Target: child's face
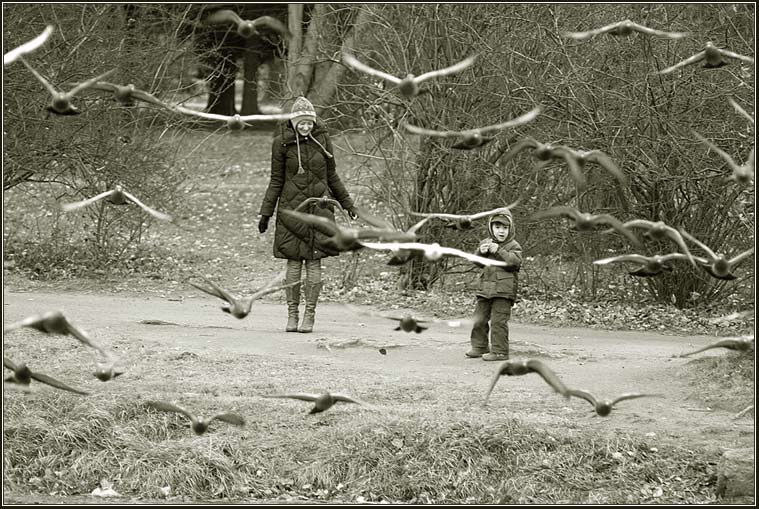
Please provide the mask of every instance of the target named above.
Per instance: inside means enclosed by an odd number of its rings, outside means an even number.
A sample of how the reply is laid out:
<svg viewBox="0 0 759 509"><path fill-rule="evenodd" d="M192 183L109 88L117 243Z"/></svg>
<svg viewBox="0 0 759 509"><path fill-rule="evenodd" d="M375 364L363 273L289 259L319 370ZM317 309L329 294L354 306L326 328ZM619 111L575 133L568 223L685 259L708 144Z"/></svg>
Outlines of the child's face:
<svg viewBox="0 0 759 509"><path fill-rule="evenodd" d="M497 241L502 242L507 238L509 231L509 227L501 223L493 223L492 228L493 234Z"/></svg>
<svg viewBox="0 0 759 509"><path fill-rule="evenodd" d="M307 120L303 120L298 123L296 128L300 134L305 136L306 135L311 131L314 125L313 121Z"/></svg>

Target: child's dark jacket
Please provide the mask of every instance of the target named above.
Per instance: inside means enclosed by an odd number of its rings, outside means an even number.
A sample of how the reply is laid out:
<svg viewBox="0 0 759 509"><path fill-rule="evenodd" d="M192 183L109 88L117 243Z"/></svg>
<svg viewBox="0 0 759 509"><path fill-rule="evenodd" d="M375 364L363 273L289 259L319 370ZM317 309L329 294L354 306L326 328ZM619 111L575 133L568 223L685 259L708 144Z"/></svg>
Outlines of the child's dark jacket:
<svg viewBox="0 0 759 509"><path fill-rule="evenodd" d="M481 241L480 246L485 243L495 242L499 246L496 253L481 253L478 246L476 254L482 257L503 261L510 264L506 267L496 266L484 266L475 290L476 296L490 299L496 297L507 298L516 303L518 292L518 275L522 261L522 249L520 244L514 239L515 229L510 211L502 213L498 213L490 218L488 226L491 236ZM510 224L509 233L505 241L498 243L492 232L492 222L504 222L504 218Z"/></svg>

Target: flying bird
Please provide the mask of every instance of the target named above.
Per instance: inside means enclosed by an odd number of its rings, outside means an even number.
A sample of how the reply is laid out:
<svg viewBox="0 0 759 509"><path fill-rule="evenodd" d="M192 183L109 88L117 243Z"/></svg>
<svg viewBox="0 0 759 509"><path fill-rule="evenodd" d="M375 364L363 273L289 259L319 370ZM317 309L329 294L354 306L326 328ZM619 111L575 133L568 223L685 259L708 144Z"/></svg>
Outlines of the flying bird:
<svg viewBox="0 0 759 509"><path fill-rule="evenodd" d="M312 197L306 199L297 206L294 210L299 211L303 209L308 205L314 202L319 208L324 209L330 206L335 207L341 208L340 204L337 200L326 197Z"/></svg>
<svg viewBox="0 0 759 509"><path fill-rule="evenodd" d="M579 40L587 40L601 34L607 33L613 36L629 36L635 31L648 35L673 39L680 39L688 35L688 33L659 31L636 23L626 18L625 20L613 23L597 29L583 32L564 32L563 36Z"/></svg>
<svg viewBox="0 0 759 509"><path fill-rule="evenodd" d="M533 155L540 161L547 161L557 156L554 154L554 150L558 145L547 143L542 143L529 136L526 136L519 141L504 154L501 158L504 163L512 159L523 150L532 149L534 150Z"/></svg>
<svg viewBox="0 0 759 509"><path fill-rule="evenodd" d="M5 367L13 371L14 374L4 379L5 383L18 385L25 388L29 388L32 379L53 387L59 389L82 395L88 395L88 392L73 388L62 382L41 373L34 372L24 363L16 364L3 355L3 363Z"/></svg>
<svg viewBox="0 0 759 509"><path fill-rule="evenodd" d="M470 150L481 146L495 139L495 136L485 136L489 133L498 131L523 125L530 122L536 118L543 109L539 106L532 110L514 119L501 123L483 127L468 130L456 131L440 131L421 128L407 123L403 124L406 130L412 133L420 135L425 135L438 138L456 138L461 140L451 147L451 148L466 150Z"/></svg>
<svg viewBox="0 0 759 509"><path fill-rule="evenodd" d="M665 271L671 272L673 269L667 262L674 260L690 260L687 255L678 252L664 255L655 255L650 257L638 254L627 254L593 261L594 265L605 265L611 263L628 262L637 263L639 267L627 273L633 276L640 277L653 277Z"/></svg>
<svg viewBox="0 0 759 509"><path fill-rule="evenodd" d="M553 158L560 158L565 160L575 181L580 188L584 188L586 184L586 179L582 171L586 163L591 162L596 163L613 175L620 185L625 186L629 183L627 177L610 157L602 151L596 150L585 151L581 150L577 150L561 145L553 145L551 152Z"/></svg>
<svg viewBox="0 0 759 509"><path fill-rule="evenodd" d="M724 254L718 254L703 243L685 231L680 229L680 232L684 237L698 245L706 253L707 258L696 257L697 261L712 277L723 280L732 280L738 278L732 272L735 267L745 259L753 254L755 248L751 248L730 259L726 258Z"/></svg>
<svg viewBox="0 0 759 509"><path fill-rule="evenodd" d="M98 90L113 93L115 99L125 106L130 107L135 105L136 101L140 101L156 105L169 110L174 109L173 107L155 97L154 95L136 88L134 84L120 85L104 81L99 81L87 87L92 90ZM73 84L77 86L80 84Z"/></svg>
<svg viewBox="0 0 759 509"><path fill-rule="evenodd" d="M4 54L4 66L13 63L20 57L36 50L46 42L54 30L53 25L48 25L40 35L10 51Z"/></svg>
<svg viewBox="0 0 759 509"><path fill-rule="evenodd" d="M716 47L712 42L707 42L703 50L684 60L670 67L658 72L658 74L668 74L682 67L702 61L706 60L702 67L707 68L718 68L729 64L728 59L737 59L750 64L754 64L754 58L742 55Z"/></svg>
<svg viewBox="0 0 759 509"><path fill-rule="evenodd" d="M241 319L245 318L251 311L253 302L258 299L264 296L298 284L300 282L295 282L282 285L277 285L284 277L284 273L280 273L275 278L259 289L249 297L243 298L238 297L217 285L204 276L200 276L209 286L204 286L190 282L192 286L208 294L222 299L226 303L220 308L226 313L230 314L236 318Z"/></svg>
<svg viewBox="0 0 759 509"><path fill-rule="evenodd" d="M522 198L520 198L506 207L500 207L486 211L468 215L464 215L444 213L418 213L412 212L411 215L428 218L439 218L451 221L446 226L462 230L471 229L475 220L491 216L499 213L503 213L517 207Z"/></svg>
<svg viewBox="0 0 759 509"><path fill-rule="evenodd" d="M546 210L537 212L532 216L531 220L538 220L549 217L562 217L576 221L573 227L574 231L594 231L599 224L608 224L615 230L626 237L637 247L642 248L642 245L637 237L616 218L614 216L607 214L594 215L589 213L584 213L572 207L566 206L556 206Z"/></svg>
<svg viewBox="0 0 759 509"><path fill-rule="evenodd" d="M181 106L176 106L171 109L177 112L184 114L211 120L222 121L226 123L227 127L231 130L240 130L250 125L249 122L259 122L272 121L287 120L292 117L292 113L270 114L248 115L242 116L238 114L231 116L216 114L202 112Z"/></svg>
<svg viewBox="0 0 759 509"><path fill-rule="evenodd" d="M382 241L412 241L416 239L416 234L397 231L390 224L390 228L343 228L328 218L287 209L283 209L279 212L286 217L290 217L312 226L321 233L329 237L320 243L341 251L354 251L364 247L360 239L370 239Z"/></svg>
<svg viewBox="0 0 759 509"><path fill-rule="evenodd" d="M743 165L738 165L729 154L719 148L710 141L694 131L692 132L697 138L720 156L728 165L732 171L731 179L742 185L749 185L754 180L755 170L755 147L752 147L747 160Z"/></svg>
<svg viewBox="0 0 759 509"><path fill-rule="evenodd" d="M38 315L34 315L4 327L3 332L5 333L23 327L28 327L33 328L41 332L46 333L65 335L71 335L77 339L83 344L92 348L98 349L102 348L94 342L84 330L72 324L64 315L61 311L53 311Z"/></svg>
<svg viewBox="0 0 759 509"><path fill-rule="evenodd" d="M180 406L170 403L158 401L149 401L145 404L151 408L161 411L179 413L187 417L191 422L191 428L196 435L201 435L207 431L209 426L214 420L218 420L232 424L241 427L245 425L245 421L243 417L235 413L220 413L213 416L207 420L195 416L187 410Z"/></svg>
<svg viewBox="0 0 759 509"><path fill-rule="evenodd" d="M655 240L664 240L668 239L676 243L683 253L687 255L688 259L693 266L697 266L695 260L691 254L682 236L678 230L672 227L667 225L662 221L652 221L641 219L637 219L623 223L624 227L629 229L636 228L646 229L643 235Z"/></svg>
<svg viewBox="0 0 759 509"><path fill-rule="evenodd" d="M685 357L711 349L716 348L725 348L731 350L745 352L755 348L753 335L747 338L734 338L721 340L694 351L679 355L681 357Z"/></svg>
<svg viewBox="0 0 759 509"><path fill-rule="evenodd" d="M45 110L58 115L77 115L81 113L72 103L74 96L80 92L89 88L99 81L101 81L116 71L116 69L112 69L98 76L79 84L67 92L62 92L57 90L22 57L18 57L22 62L43 85L51 96L51 101Z"/></svg>
<svg viewBox="0 0 759 509"><path fill-rule="evenodd" d="M266 29L277 33L282 37L286 39L290 39L292 35L285 24L281 21L270 16L262 16L252 20L243 20L236 12L229 10L220 10L211 14L207 19L208 24L234 24L239 35L244 38L250 38L257 35L261 36L261 29Z"/></svg>
<svg viewBox="0 0 759 509"><path fill-rule="evenodd" d="M338 402L361 404L365 404L363 401L344 395L336 393L324 392L322 393L292 393L284 394L262 395L262 397L269 398L284 398L295 399L305 401L314 402L314 407L307 413L312 414L319 413L327 410Z"/></svg>
<svg viewBox="0 0 759 509"><path fill-rule="evenodd" d="M584 399L593 405L596 413L600 416L608 416L611 412L613 406L617 403L624 400L633 399L644 397L663 397L658 394L626 393L621 395L612 400L597 400L590 392L579 389L568 389L568 395L578 397Z"/></svg>
<svg viewBox="0 0 759 509"><path fill-rule="evenodd" d="M448 320L432 318L420 318L408 313L400 314L402 315L364 310L346 303L345 307L354 312L365 315L392 320L398 322L398 325L392 330L397 331L420 333L429 328L429 323L439 323L444 324L450 327L460 327L466 324L471 324L474 322L469 319L458 319Z"/></svg>
<svg viewBox="0 0 759 509"><path fill-rule="evenodd" d="M157 211L147 206L130 193L124 190L121 185L116 185L112 190L104 192L93 197L82 201L65 204L62 205L62 211L67 212L87 206L101 199L106 198L109 203L116 205L123 205L127 203L127 200L132 201L146 212L157 219L167 221L171 221L171 216Z"/></svg>
<svg viewBox="0 0 759 509"><path fill-rule="evenodd" d="M342 54L343 62L350 67L374 77L380 78L391 84L396 85L401 93L406 97L412 97L418 95L420 91L419 85L427 80L456 73L461 71L469 67L474 63L476 56L471 56L451 66L441 69L427 72L419 76L409 73L402 79L373 68L359 61L351 54L344 50Z"/></svg>
<svg viewBox="0 0 759 509"><path fill-rule="evenodd" d="M411 242L383 243L378 243L362 241L361 245L370 249L387 250L397 253L403 250L420 251L426 259L433 261L438 260L445 256L448 257L452 256L462 258L481 265L504 266L508 266L508 263L498 260L482 257L453 248L440 246L438 243L427 244Z"/></svg>
<svg viewBox="0 0 759 509"><path fill-rule="evenodd" d="M569 397L567 388L554 372L547 366L540 361L535 359L530 359L526 360L507 360L499 366L488 390L485 397L485 405L491 393L500 377L504 375L511 376L518 376L530 373L537 373L557 392L568 399Z"/></svg>

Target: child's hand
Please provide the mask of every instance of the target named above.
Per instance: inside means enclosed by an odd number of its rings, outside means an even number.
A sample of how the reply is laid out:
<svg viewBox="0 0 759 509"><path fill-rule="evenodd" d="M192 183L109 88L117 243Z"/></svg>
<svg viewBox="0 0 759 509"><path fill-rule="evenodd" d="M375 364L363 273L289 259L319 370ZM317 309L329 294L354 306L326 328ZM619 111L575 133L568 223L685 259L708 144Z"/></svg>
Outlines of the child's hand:
<svg viewBox="0 0 759 509"><path fill-rule="evenodd" d="M489 252L494 254L497 253L499 246L497 243L491 243L489 246Z"/></svg>
<svg viewBox="0 0 759 509"><path fill-rule="evenodd" d="M488 243L483 243L482 245L481 243L479 250L481 254L487 254L489 251L489 247L490 247Z"/></svg>

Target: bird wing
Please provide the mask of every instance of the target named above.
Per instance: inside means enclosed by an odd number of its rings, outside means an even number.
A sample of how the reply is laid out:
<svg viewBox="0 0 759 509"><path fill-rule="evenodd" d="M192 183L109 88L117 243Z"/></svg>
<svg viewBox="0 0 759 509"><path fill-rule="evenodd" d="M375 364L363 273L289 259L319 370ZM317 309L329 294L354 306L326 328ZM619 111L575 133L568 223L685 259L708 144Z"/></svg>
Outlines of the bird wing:
<svg viewBox="0 0 759 509"><path fill-rule="evenodd" d="M395 231L395 227L388 221L384 219L371 214L368 210L363 207L355 206L357 213L358 217L368 223L372 226L377 228Z"/></svg>
<svg viewBox="0 0 759 509"><path fill-rule="evenodd" d="M626 393L617 397L610 402L612 406L621 401L630 399L634 399L642 397L663 397L662 395L656 394L631 393Z"/></svg>
<svg viewBox="0 0 759 509"><path fill-rule="evenodd" d="M586 186L586 180L579 162L578 161L578 156L577 152L567 147L561 146L555 146L552 152L555 156L564 159L569 167L572 176L578 186L582 188Z"/></svg>
<svg viewBox="0 0 759 509"><path fill-rule="evenodd" d="M693 242L705 251L711 260L714 260L719 258L714 251L713 251L707 246L705 244L694 237L686 231L682 229L679 229L679 233L685 238Z"/></svg>
<svg viewBox="0 0 759 509"><path fill-rule="evenodd" d="M346 51L343 51L342 56L343 62L354 69L385 80L398 85L401 81L399 78L373 68L359 61L351 54Z"/></svg>
<svg viewBox="0 0 759 509"><path fill-rule="evenodd" d="M500 158L504 162L511 160L519 152L526 148L536 148L541 145L538 141L533 138L528 136L528 137L523 138L512 147Z"/></svg>
<svg viewBox="0 0 759 509"><path fill-rule="evenodd" d="M287 216L291 216L301 221L316 227L321 227L327 230L330 235L336 235L341 231L337 224L325 217L296 211L287 209L283 209L279 212Z"/></svg>
<svg viewBox="0 0 759 509"><path fill-rule="evenodd" d="M595 397L589 392L585 390L579 389L568 389L567 394L569 396L573 396L581 398L591 403L594 407L597 405L597 401Z"/></svg>
<svg viewBox="0 0 759 509"><path fill-rule="evenodd" d="M505 207L500 207L490 210L473 214L474 215L464 216L468 218L474 220L494 215L498 213L503 213L517 207L521 200L521 196L519 199Z"/></svg>
<svg viewBox="0 0 759 509"><path fill-rule="evenodd" d="M228 122L234 119L234 117L224 115L207 113L198 111L178 105L171 108L175 111L181 113L199 117L204 118L215 120L220 120Z"/></svg>
<svg viewBox="0 0 759 509"><path fill-rule="evenodd" d="M21 56L33 52L45 43L54 30L54 26L48 25L40 35L10 51L4 54L4 58L3 65L9 65L19 58Z"/></svg>
<svg viewBox="0 0 759 509"><path fill-rule="evenodd" d="M208 284L210 285L210 288L201 286L194 283L190 282L191 285L204 292L217 297L227 302L231 305L237 300L236 296L235 296L226 290L222 288L207 278L201 275L200 277Z"/></svg>
<svg viewBox="0 0 759 509"><path fill-rule="evenodd" d="M451 66L441 69L430 71L419 76L414 79L417 84L426 80L459 72L467 68L473 64L477 57L477 55L473 55Z"/></svg>
<svg viewBox="0 0 759 509"><path fill-rule="evenodd" d="M81 208L113 194L116 190L111 190L99 194L93 197L81 201L64 204L62 204L61 209L65 212Z"/></svg>
<svg viewBox="0 0 759 509"><path fill-rule="evenodd" d="M441 247L440 249L444 255L460 257L476 263L478 263L489 266L509 266L506 262L489 258L486 258L463 251L454 248L446 247Z"/></svg>
<svg viewBox="0 0 759 509"><path fill-rule="evenodd" d="M273 293L280 291L287 288L292 287L300 283L300 281L294 282L282 285L264 288L257 291L249 297L250 302L259 299L264 296Z"/></svg>
<svg viewBox="0 0 759 509"><path fill-rule="evenodd" d="M68 97L72 97L78 93L90 87L96 83L104 79L114 73L117 69L112 69L100 75L90 79L77 85L73 88L67 92Z"/></svg>
<svg viewBox="0 0 759 509"><path fill-rule="evenodd" d="M136 89L130 94L135 99L150 103L155 104L168 109L172 109L172 107L157 98L153 95L143 90Z"/></svg>
<svg viewBox="0 0 759 509"><path fill-rule="evenodd" d="M613 160L612 158L603 152L597 150L593 150L586 155L588 161L596 162L612 174L621 185L626 185L628 181L627 177Z"/></svg>
<svg viewBox="0 0 759 509"><path fill-rule="evenodd" d="M569 206L555 206L543 211L539 211L533 214L531 219L536 220L542 219L548 217L563 217L576 220L580 218L580 214L578 210Z"/></svg>
<svg viewBox="0 0 759 509"><path fill-rule="evenodd" d="M406 130L414 134L445 138L456 137L460 136L462 132L454 131L442 131L426 129L411 124L405 123L403 125Z"/></svg>
<svg viewBox="0 0 759 509"><path fill-rule="evenodd" d="M731 269L740 262L746 258L754 254L755 248L751 248L746 251L729 260L728 259L729 266L730 264Z"/></svg>
<svg viewBox="0 0 759 509"><path fill-rule="evenodd" d="M117 92L120 86L110 82L104 81L99 81L92 84L87 88L109 92ZM74 87L78 86L82 83L73 83Z"/></svg>
<svg viewBox="0 0 759 509"><path fill-rule="evenodd" d="M755 119L750 115L739 105L732 98L728 98L728 100L733 107L736 111L737 112L745 117L751 124L755 124Z"/></svg>
<svg viewBox="0 0 759 509"><path fill-rule="evenodd" d="M611 263L622 262L633 262L643 264L650 262L650 258L639 254L625 254L620 256L611 257L593 261L593 264L599 265L603 265Z"/></svg>
<svg viewBox="0 0 759 509"><path fill-rule="evenodd" d="M553 389L567 399L569 399L568 389L553 371L539 360L531 359L526 362L527 367L538 373Z"/></svg>
<svg viewBox="0 0 759 509"><path fill-rule="evenodd" d="M677 69L697 62L705 58L706 54L706 51L701 51L690 57L676 64L661 71L658 71L658 74L667 74Z"/></svg>
<svg viewBox="0 0 759 509"><path fill-rule="evenodd" d="M714 151L724 159L734 171L738 166L735 162L731 156L708 140L695 131L692 131L695 137L696 137L702 142L707 145L710 149Z"/></svg>
<svg viewBox="0 0 759 509"><path fill-rule="evenodd" d="M642 219L631 220L622 224L626 228L637 228L635 227L650 229L657 225L653 222L648 220Z"/></svg>
<svg viewBox="0 0 759 509"><path fill-rule="evenodd" d="M160 411L181 413L187 417L192 421L195 421L195 417L188 411L182 407L171 403L159 401L149 401L145 403L147 406L155 409Z"/></svg>
<svg viewBox="0 0 759 509"><path fill-rule="evenodd" d="M239 426L245 426L245 421L243 417L237 414L233 413L221 413L215 415L208 420L209 425L213 420L218 420Z"/></svg>
<svg viewBox="0 0 759 509"><path fill-rule="evenodd" d="M59 93L51 84L48 80L47 80L30 65L26 61L23 57L19 56L20 61L26 66L29 70L43 85L46 89L51 95L55 95Z"/></svg>
<svg viewBox="0 0 759 509"><path fill-rule="evenodd" d="M502 375L505 373L504 368L509 365L510 361L506 361L500 365L496 371L492 379L489 387L487 391L485 396L484 403L486 404L496 384Z"/></svg>
<svg viewBox="0 0 759 509"><path fill-rule="evenodd" d="M88 334L82 329L74 325L66 318L66 323L68 332L83 344L98 351L100 353L105 356L109 355L106 349L99 344L92 340Z"/></svg>
<svg viewBox="0 0 759 509"><path fill-rule="evenodd" d="M425 224L430 218L426 217L416 223L406 231L406 233L415 235L419 228Z"/></svg>
<svg viewBox="0 0 759 509"><path fill-rule="evenodd" d="M738 54L734 52L728 50L717 48L718 51L724 56L732 58L741 60L745 62L753 64L754 62L754 58Z"/></svg>
<svg viewBox="0 0 759 509"><path fill-rule="evenodd" d="M314 402L321 394L303 393L289 393L287 394L280 394L266 395L262 395L262 397L269 398L283 398L296 399L305 401L309 401Z"/></svg>
<svg viewBox="0 0 759 509"><path fill-rule="evenodd" d="M672 260L686 260L691 261L692 257L680 252L670 253L660 256L661 262L666 262ZM694 261L695 264L695 260Z"/></svg>
<svg viewBox="0 0 759 509"><path fill-rule="evenodd" d="M679 39L685 37L690 34L681 32L671 32L661 31L654 29L632 22L631 21L630 26L633 30L650 35L662 37L666 37L672 39Z"/></svg>
<svg viewBox="0 0 759 509"><path fill-rule="evenodd" d="M665 225L666 234L671 240L675 242L682 251L689 262L694 266L696 266L696 261L695 257L691 254L689 249L682 236L675 228ZM673 256L679 253L674 253L670 255L664 255L664 258L671 257L674 259L683 259Z"/></svg>
<svg viewBox="0 0 759 509"><path fill-rule="evenodd" d="M266 27L284 36L289 39L292 35L288 28L284 23L277 19L273 17L269 16L261 16L252 21L254 28L258 29L259 25L260 26Z"/></svg>
<svg viewBox="0 0 759 509"><path fill-rule="evenodd" d="M478 132L482 134L493 131L520 126L530 122L538 116L542 110L542 106L537 106L537 107L520 116L508 121L472 130L464 131L460 134L473 134Z"/></svg>
<svg viewBox="0 0 759 509"><path fill-rule="evenodd" d="M593 221L597 223L601 222L607 224L626 237L637 247L642 249L642 244L635 234L623 225L621 221L615 217L609 214L600 214L593 217Z"/></svg>
<svg viewBox="0 0 759 509"><path fill-rule="evenodd" d="M361 400L350 397L349 396L337 393L330 393L330 394L335 401L339 401L349 403L364 404L366 403Z"/></svg>
<svg viewBox="0 0 759 509"><path fill-rule="evenodd" d="M267 121L284 120L288 120L292 118L292 113L280 113L278 114L266 114L250 115L240 116L239 119L244 122Z"/></svg>
<svg viewBox="0 0 759 509"><path fill-rule="evenodd" d="M31 372L30 377L40 382L53 387L63 390L71 392L82 395L88 395L89 392L84 391L73 388L62 382L56 379L46 375L39 373Z"/></svg>
<svg viewBox="0 0 759 509"><path fill-rule="evenodd" d="M423 217L427 219L433 218L454 219L454 220L459 219L468 219L472 217L468 215L464 215L445 213L418 213L412 212L409 214L416 216Z"/></svg>
<svg viewBox="0 0 759 509"><path fill-rule="evenodd" d="M12 361L6 357L4 355L3 358L3 363L5 367L15 372L17 368L17 365Z"/></svg>
<svg viewBox="0 0 759 509"><path fill-rule="evenodd" d="M622 25L626 21L619 21L606 26L591 30L587 31L579 32L563 32L562 36L572 38L578 40L586 40L596 36L610 31Z"/></svg>
<svg viewBox="0 0 759 509"><path fill-rule="evenodd" d="M207 19L207 23L214 24L218 24L233 23L236 25L240 25L243 21L238 14L233 11L224 9L215 12L210 15Z"/></svg>
<svg viewBox="0 0 759 509"><path fill-rule="evenodd" d="M157 219L166 221L170 221L172 219L171 216L157 211L151 208L144 204L133 195L131 193L122 190L122 192L128 199L132 201L136 204L146 212Z"/></svg>

